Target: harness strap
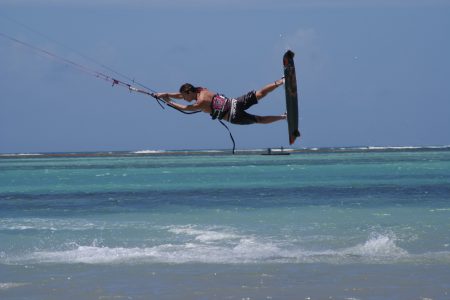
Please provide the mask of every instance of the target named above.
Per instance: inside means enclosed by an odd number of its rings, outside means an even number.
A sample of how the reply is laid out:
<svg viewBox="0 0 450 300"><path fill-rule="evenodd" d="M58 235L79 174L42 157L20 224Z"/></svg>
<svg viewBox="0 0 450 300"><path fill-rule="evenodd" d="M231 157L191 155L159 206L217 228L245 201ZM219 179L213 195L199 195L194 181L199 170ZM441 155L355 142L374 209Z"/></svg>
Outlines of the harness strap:
<svg viewBox="0 0 450 300"><path fill-rule="evenodd" d="M218 121L227 129L227 130L229 134L233 144L232 154L234 155L235 153L235 142L232 134L231 131L227 125L221 120Z"/></svg>

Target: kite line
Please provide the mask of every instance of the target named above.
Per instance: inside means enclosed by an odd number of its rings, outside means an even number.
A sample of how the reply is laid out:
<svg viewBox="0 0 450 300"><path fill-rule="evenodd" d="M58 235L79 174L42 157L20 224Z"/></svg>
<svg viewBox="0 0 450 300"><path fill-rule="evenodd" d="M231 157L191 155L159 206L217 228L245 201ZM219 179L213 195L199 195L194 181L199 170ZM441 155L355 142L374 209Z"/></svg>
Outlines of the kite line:
<svg viewBox="0 0 450 300"><path fill-rule="evenodd" d="M164 109L163 103L172 108L184 114L195 114L202 111L184 111L174 106L157 96L156 97L157 92L150 88L121 73L120 73L105 65L100 63L93 59L72 49L69 49L82 57L96 64L109 71L128 80L122 80L105 73L72 60L68 59L48 50L36 46L32 44L16 38L4 33L0 32L0 37L25 47L39 54L69 66L93 77L109 82L113 87L116 86L127 88L131 92L135 92L150 96L155 99L161 108ZM227 125L220 121L220 122L228 132L233 145L232 153L235 154L235 142L231 131ZM12 21L39 35L46 37L48 39L52 40L52 39L41 33L31 28L12 19L9 19ZM68 48L60 43L56 42L66 48Z"/></svg>

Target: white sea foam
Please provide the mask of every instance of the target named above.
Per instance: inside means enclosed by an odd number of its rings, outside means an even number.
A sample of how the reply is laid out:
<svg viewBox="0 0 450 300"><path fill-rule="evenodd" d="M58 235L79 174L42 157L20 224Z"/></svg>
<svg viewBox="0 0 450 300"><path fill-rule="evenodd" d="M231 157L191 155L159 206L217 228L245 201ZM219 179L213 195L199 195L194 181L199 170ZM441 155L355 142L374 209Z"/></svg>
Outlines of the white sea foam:
<svg viewBox="0 0 450 300"><path fill-rule="evenodd" d="M378 150L411 150L430 149L445 149L450 147L450 146L446 145L448 146L371 146L356 148L359 149Z"/></svg>
<svg viewBox="0 0 450 300"><path fill-rule="evenodd" d="M272 257L278 257L281 250L277 246L260 242L253 240L240 240L235 247L230 246L201 243L187 243L178 245L170 244L165 244L157 246L143 248L135 247L131 248L119 247L77 246L75 249L62 251L37 251L30 254L15 258L9 258L4 262L13 264L20 263L75 263L98 264L123 263L140 263L144 262L155 263L190 263L194 262L209 263L248 263L269 262L273 261Z"/></svg>
<svg viewBox="0 0 450 300"><path fill-rule="evenodd" d="M39 250L34 249L30 252L21 254L11 254L3 253L0 257L0 263L15 264L56 263L115 264L126 263L227 263L231 264L254 263L328 263L337 264L360 263L439 262L450 262L450 251L446 251L437 253L411 254L397 244L397 237L392 233L374 233L369 235L366 241L345 248L311 248L311 240L316 240L318 236L295 239L275 239L269 236L259 236L238 231L234 228L225 226L174 225L154 228L170 234L160 242L152 240L153 245L138 247L129 247L121 245L106 245L104 240L95 240L89 244L72 242L52 248ZM104 227L117 228L118 224L101 225L79 220L72 220L67 223L52 220L45 225L42 219L29 219L16 225L15 230L25 230L37 227L41 229L45 227L50 230L66 228L68 230L80 230ZM136 222L133 226L149 227L148 223ZM319 239L332 244L334 239L325 239L321 235ZM8 224L1 221L0 229L8 228ZM131 226L127 223L125 227Z"/></svg>
<svg viewBox="0 0 450 300"><path fill-rule="evenodd" d="M215 241L240 238L240 236L228 231L224 231L214 230L213 228L209 229L198 229L191 225L185 226L170 226L167 231L177 234L183 234L193 236L195 236L195 240L203 242Z"/></svg>
<svg viewBox="0 0 450 300"><path fill-rule="evenodd" d="M359 148L361 149L378 150L390 150L388 149L396 150L400 150L405 149L403 150L414 149L420 149L425 147L407 146L369 146L366 148Z"/></svg>
<svg viewBox="0 0 450 300"><path fill-rule="evenodd" d="M198 150L199 152L208 153L221 153L225 151L221 150ZM192 151L194 151L193 149Z"/></svg>
<svg viewBox="0 0 450 300"><path fill-rule="evenodd" d="M142 150L138 151L135 151L130 153L137 154L155 154L164 153L167 151L163 150Z"/></svg>
<svg viewBox="0 0 450 300"><path fill-rule="evenodd" d="M185 236L184 241L166 243L147 247L104 246L96 240L90 245L66 244L64 250L42 250L16 256L2 255L0 259L2 263L16 264L55 263L115 264L128 263L224 263L228 264L257 263L330 263L334 264L365 263L432 262L450 262L450 252L429 253L412 255L397 245L395 236L387 234L373 234L365 242L346 248L336 249L312 250L297 244L292 244L287 241L276 241L266 238L234 233L228 228L202 229L191 226L174 226L166 229L171 233Z"/></svg>
<svg viewBox="0 0 450 300"><path fill-rule="evenodd" d="M109 176L112 174L110 173L104 173L95 175L97 177L102 177Z"/></svg>
<svg viewBox="0 0 450 300"><path fill-rule="evenodd" d="M348 248L311 251L301 251L296 253L293 258L298 262L307 263L313 262L322 263L342 264L355 263L393 263L413 260L420 261L424 258L420 255L416 257L410 255L407 251L396 245L396 238L390 235L385 235L373 234L367 241Z"/></svg>
<svg viewBox="0 0 450 300"><path fill-rule="evenodd" d="M101 228L101 224L95 224L91 222L87 221L83 219L52 219L32 218L16 219L10 218L0 219L0 230L15 230L19 231L24 230L52 230L50 231L67 230L74 231L87 230L97 228Z"/></svg>
<svg viewBox="0 0 450 300"><path fill-rule="evenodd" d="M13 282L3 282L5 283L0 282L0 291L3 290L8 290L8 289L20 287L28 284L29 283Z"/></svg>
<svg viewBox="0 0 450 300"><path fill-rule="evenodd" d="M382 235L374 234L364 243L343 250L342 253L346 255L351 255L370 258L374 260L382 259L383 260L393 260L401 258L405 258L409 255L407 251L401 248L396 245L396 240L395 236L391 235Z"/></svg>
<svg viewBox="0 0 450 300"><path fill-rule="evenodd" d="M0 154L0 158L1 156L6 157L13 157L30 156L41 156L45 154L33 153L11 153L9 154Z"/></svg>

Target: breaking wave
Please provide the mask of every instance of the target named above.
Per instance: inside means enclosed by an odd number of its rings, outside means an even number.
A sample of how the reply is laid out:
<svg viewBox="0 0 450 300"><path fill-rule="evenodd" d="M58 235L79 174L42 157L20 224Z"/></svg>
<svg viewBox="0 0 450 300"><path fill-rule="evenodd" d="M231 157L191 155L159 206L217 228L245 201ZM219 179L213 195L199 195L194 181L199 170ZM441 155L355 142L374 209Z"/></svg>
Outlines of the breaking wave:
<svg viewBox="0 0 450 300"><path fill-rule="evenodd" d="M195 226L170 226L166 228L167 233L172 234L179 238L166 243L144 247L117 247L101 245L96 241L90 245L80 245L72 242L62 250L39 250L15 256L11 256L4 253L0 256L0 262L8 264L28 264L51 263L70 264L83 263L87 264L156 263L173 263L177 264L188 263L248 264L257 263L323 263L340 264L363 263L383 263L387 264L407 262L437 262L450 263L450 252L439 252L419 254L411 254L397 245L395 236L387 234L371 234L366 241L346 248L334 249L318 249L312 250L297 244L293 244L286 240L282 241L271 240L267 238L236 233L231 228L199 228Z"/></svg>

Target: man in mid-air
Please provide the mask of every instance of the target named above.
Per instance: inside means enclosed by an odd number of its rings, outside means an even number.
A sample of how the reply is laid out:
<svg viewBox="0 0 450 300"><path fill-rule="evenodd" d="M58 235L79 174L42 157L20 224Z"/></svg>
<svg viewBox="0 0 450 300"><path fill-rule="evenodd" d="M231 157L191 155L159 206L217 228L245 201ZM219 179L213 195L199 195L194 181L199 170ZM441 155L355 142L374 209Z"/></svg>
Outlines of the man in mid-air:
<svg viewBox="0 0 450 300"><path fill-rule="evenodd" d="M250 92L237 98L228 98L220 94L211 91L202 87L196 87L189 83L185 83L180 87L179 92L169 93L159 93L155 94L156 97L162 99L170 106L183 111L202 111L211 115L213 119L225 120L233 124L247 125L256 123L263 124L267 124L286 119L286 114L274 116L260 116L247 113L246 110L255 104L261 99L278 87L284 84L284 77L265 86L259 90ZM189 105L183 105L172 101L171 99L183 99L188 102L196 101Z"/></svg>

